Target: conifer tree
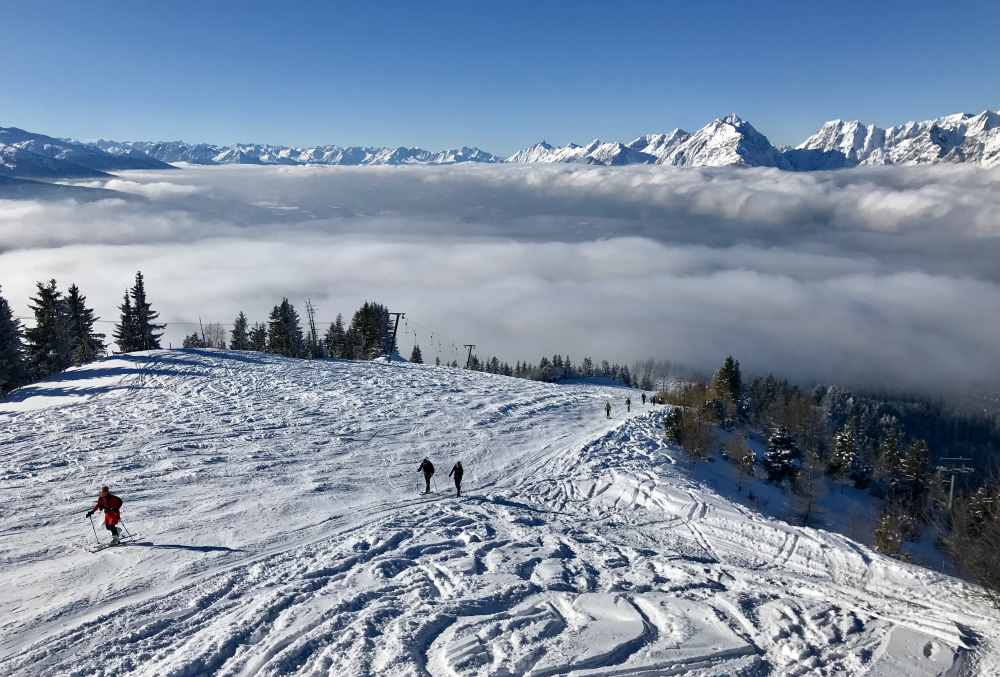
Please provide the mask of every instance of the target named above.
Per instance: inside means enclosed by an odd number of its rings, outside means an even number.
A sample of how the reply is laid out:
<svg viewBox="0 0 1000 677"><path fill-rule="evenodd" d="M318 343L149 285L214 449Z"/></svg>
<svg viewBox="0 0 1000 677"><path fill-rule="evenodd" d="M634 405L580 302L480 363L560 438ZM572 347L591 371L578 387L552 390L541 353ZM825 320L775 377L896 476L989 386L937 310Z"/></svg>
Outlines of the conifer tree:
<svg viewBox="0 0 1000 677"><path fill-rule="evenodd" d="M87 307L86 298L80 291L77 285L73 284L69 287L65 302L70 344L70 355L72 364L78 366L94 360L104 354L106 347L104 342L105 334L94 332L94 325L99 318L95 317L93 310Z"/></svg>
<svg viewBox="0 0 1000 677"><path fill-rule="evenodd" d="M136 326L136 319L135 314L128 291L124 293L122 304L119 306L120 316L119 322L115 327L113 333L113 337L118 346L121 353L126 353L131 352L137 349L138 341L138 334Z"/></svg>
<svg viewBox="0 0 1000 677"><path fill-rule="evenodd" d="M764 465L770 481L779 483L794 474L794 463L797 453L793 439L785 428L780 427L770 436L764 461Z"/></svg>
<svg viewBox="0 0 1000 677"><path fill-rule="evenodd" d="M131 297L134 320L135 338L137 343L132 350L152 350L160 348L160 339L165 325L155 323L160 314L153 310L147 299L142 272L138 271L135 278L135 282L129 293Z"/></svg>
<svg viewBox="0 0 1000 677"><path fill-rule="evenodd" d="M346 349L346 334L342 315L338 313L335 322L331 323L324 337L324 341L327 353L330 357L339 358L347 358Z"/></svg>
<svg viewBox="0 0 1000 677"><path fill-rule="evenodd" d="M267 327L265 324L257 322L250 331L249 336L250 349L259 352L266 352L267 348Z"/></svg>
<svg viewBox="0 0 1000 677"><path fill-rule="evenodd" d="M875 550L890 556L899 557L902 553L902 546L905 540L906 524L906 517L898 507L890 504L882 513L875 531Z"/></svg>
<svg viewBox="0 0 1000 677"><path fill-rule="evenodd" d="M925 498L929 488L932 473L930 459L930 453L927 443L923 440L914 440L907 449L900 462L901 488L912 512L922 513Z"/></svg>
<svg viewBox="0 0 1000 677"><path fill-rule="evenodd" d="M229 347L232 350L240 350L242 351L251 349L251 342L248 333L248 321L242 310L234 320Z"/></svg>
<svg viewBox="0 0 1000 677"><path fill-rule="evenodd" d="M419 364L423 364L422 354L420 348L418 344L414 344L413 348L411 352L410 361L412 363Z"/></svg>
<svg viewBox="0 0 1000 677"><path fill-rule="evenodd" d="M305 353L305 342L298 313L288 299L284 298L280 304L274 307L269 317L268 336L268 352L274 353L290 357L303 357Z"/></svg>
<svg viewBox="0 0 1000 677"><path fill-rule="evenodd" d="M389 314L387 308L380 304L366 301L353 317L349 332L353 334L355 344L353 347L354 359L373 359L395 351L397 347L393 344L389 324Z"/></svg>
<svg viewBox="0 0 1000 677"><path fill-rule="evenodd" d="M27 379L27 369L25 361L20 323L15 319L12 311L6 299L0 296L0 395L25 383Z"/></svg>
<svg viewBox="0 0 1000 677"><path fill-rule="evenodd" d="M903 452L899 447L898 433L894 430L889 430L883 439L879 447L879 452L877 476L886 487L890 500L896 500L901 492L903 481L902 469L903 465Z"/></svg>
<svg viewBox="0 0 1000 677"><path fill-rule="evenodd" d="M28 367L35 378L43 378L51 374L62 371L71 366L71 345L68 320L65 302L53 279L46 284L37 283L37 296L32 299L30 306L34 314L35 320L34 326L25 331L27 347Z"/></svg>
<svg viewBox="0 0 1000 677"><path fill-rule="evenodd" d="M836 477L846 476L854 465L858 455L859 445L856 419L851 418L844 425L842 429L834 435L833 450L828 468L829 473Z"/></svg>

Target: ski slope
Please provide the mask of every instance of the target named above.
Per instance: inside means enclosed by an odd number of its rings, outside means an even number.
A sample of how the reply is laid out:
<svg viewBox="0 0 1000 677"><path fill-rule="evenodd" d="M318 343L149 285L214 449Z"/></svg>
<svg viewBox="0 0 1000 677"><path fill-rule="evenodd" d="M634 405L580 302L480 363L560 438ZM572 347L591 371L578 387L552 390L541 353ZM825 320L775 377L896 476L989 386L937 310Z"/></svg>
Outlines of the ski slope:
<svg viewBox="0 0 1000 677"><path fill-rule="evenodd" d="M67 372L58 380L25 388L0 406L0 675L565 675L997 675L998 616L969 587L952 578L880 556L842 536L773 521L727 500L691 478L685 455L662 441L662 409L637 405L625 415L625 389L588 385L552 385L446 368L398 363L289 360L268 355L220 351L161 351L123 356ZM124 524L140 535L136 544L89 553L94 537L85 514L103 482L124 499ZM436 492L424 497L417 465L425 455L437 465ZM446 474L456 459L465 465L465 495L456 499ZM607 399L615 405L611 421L603 415Z"/></svg>

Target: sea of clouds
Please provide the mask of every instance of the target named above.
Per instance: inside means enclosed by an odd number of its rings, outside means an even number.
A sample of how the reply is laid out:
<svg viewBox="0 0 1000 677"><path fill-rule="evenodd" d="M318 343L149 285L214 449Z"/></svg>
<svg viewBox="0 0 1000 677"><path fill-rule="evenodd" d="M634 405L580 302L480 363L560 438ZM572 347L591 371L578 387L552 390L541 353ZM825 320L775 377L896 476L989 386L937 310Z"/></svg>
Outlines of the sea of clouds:
<svg viewBox="0 0 1000 677"><path fill-rule="evenodd" d="M791 173L765 169L674 169L658 167L516 166L458 165L442 167L189 167L164 172L125 172L115 178L74 185L116 191L117 196L0 200L0 286L22 316L36 281L54 277L64 286L76 281L103 317L110 320L136 269L143 269L152 300L166 322L230 321L240 309L258 321L285 295L301 309L310 297L322 322L350 313L367 298L408 314L401 350L419 340L426 358L458 359L464 342L513 362L555 352L625 361L652 356L708 370L731 352L752 372L772 371L804 380L911 389L937 393L998 386L1000 376L1000 171L958 166L857 169L825 173ZM166 339L176 344L194 325L171 324Z"/></svg>

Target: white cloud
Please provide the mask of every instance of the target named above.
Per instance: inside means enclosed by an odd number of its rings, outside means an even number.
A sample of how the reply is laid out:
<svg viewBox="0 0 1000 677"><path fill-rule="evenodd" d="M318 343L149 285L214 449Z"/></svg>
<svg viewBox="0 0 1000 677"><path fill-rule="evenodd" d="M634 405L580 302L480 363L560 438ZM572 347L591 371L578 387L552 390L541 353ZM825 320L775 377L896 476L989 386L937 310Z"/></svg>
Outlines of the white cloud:
<svg viewBox="0 0 1000 677"><path fill-rule="evenodd" d="M156 199L0 203L0 276L5 295L22 310L35 280L54 277L64 284L76 281L108 319L136 268L144 269L153 300L166 320L229 320L241 309L259 321L283 295L300 304L310 296L326 321L372 297L406 312L427 356L452 357L451 343L477 342L483 350L513 361L558 352L625 360L653 355L708 368L731 351L753 370L772 370L809 379L937 389L995 382L1000 371L1000 274L1000 172L966 168L880 169L811 174L753 171L635 168L454 166L437 168L225 167L130 173L105 185ZM192 327L176 325L169 336L175 342Z"/></svg>

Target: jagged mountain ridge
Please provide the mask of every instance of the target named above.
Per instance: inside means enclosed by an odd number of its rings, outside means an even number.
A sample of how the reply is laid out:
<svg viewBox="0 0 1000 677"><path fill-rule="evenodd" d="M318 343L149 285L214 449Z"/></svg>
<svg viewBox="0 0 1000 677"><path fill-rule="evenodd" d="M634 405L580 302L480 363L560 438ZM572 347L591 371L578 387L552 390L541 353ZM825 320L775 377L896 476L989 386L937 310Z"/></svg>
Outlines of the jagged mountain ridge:
<svg viewBox="0 0 1000 677"><path fill-rule="evenodd" d="M435 152L419 148L399 147L374 147L325 145L309 147L298 147L264 144L235 144L227 146L218 146L210 144L188 144L182 141L164 142L120 142L101 139L95 142L95 146L111 154L143 153L147 156L166 163L185 162L200 164L272 164L391 165L414 164L451 164L461 162L475 162L492 163L502 161L496 156L477 148L464 147Z"/></svg>
<svg viewBox="0 0 1000 677"><path fill-rule="evenodd" d="M92 145L31 132L14 127L0 128L0 173L14 176L31 178L72 177L101 177L112 171L130 169L167 169L171 166L145 154L132 153L112 154Z"/></svg>
<svg viewBox="0 0 1000 677"><path fill-rule="evenodd" d="M585 147L574 144L558 147L542 142L521 150L507 158L508 162L529 163L656 164L680 167L710 167L729 166L772 167L794 171L808 171L836 169L862 165L912 165L944 162L976 164L986 167L1000 166L1000 112L986 111L978 114L961 113L921 122L909 122L886 129L856 121L835 120L825 123L817 132L795 148L778 148L748 122L733 114L714 120L693 134L679 128L668 133L643 135L625 145L633 154L612 156L614 161L605 161L594 149L616 146L596 140Z"/></svg>
<svg viewBox="0 0 1000 677"><path fill-rule="evenodd" d="M304 147L263 144L236 144L225 146L203 143L100 140L92 143L56 138L12 127L0 129L0 174L28 178L67 178L100 177L112 171L126 169L166 169L173 163L214 164L440 165L466 162L489 163L576 163L611 166L643 164L683 167L771 167L792 171L832 170L862 165L916 165L942 163L973 164L985 167L1000 167L1000 111L987 110L977 114L962 113L884 128L858 121L833 120L823 124L816 133L794 148L774 146L768 138L736 114L714 119L693 134L679 128L667 133L643 135L628 143L595 140L586 145L553 146L543 141L503 158L471 146L435 152L415 147L378 147L323 145Z"/></svg>

